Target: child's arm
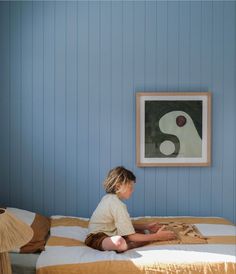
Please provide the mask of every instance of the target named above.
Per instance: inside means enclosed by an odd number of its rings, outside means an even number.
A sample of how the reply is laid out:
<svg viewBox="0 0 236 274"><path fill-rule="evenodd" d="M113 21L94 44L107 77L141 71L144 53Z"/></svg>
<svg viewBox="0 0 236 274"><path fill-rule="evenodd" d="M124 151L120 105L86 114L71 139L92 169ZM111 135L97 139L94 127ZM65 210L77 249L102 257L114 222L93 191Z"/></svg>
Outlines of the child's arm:
<svg viewBox="0 0 236 274"><path fill-rule="evenodd" d="M157 232L150 234L145 234L135 233L127 236L130 241L137 242L141 242L158 241L156 240L162 241L175 239L176 237L175 233L172 231L164 230L165 226L162 226Z"/></svg>
<svg viewBox="0 0 236 274"><path fill-rule="evenodd" d="M145 223L137 224L133 224L135 231L139 232L140 231L141 233L145 231L143 230L148 230L152 233L154 233L162 227L162 225L161 225L157 222L152 222L150 223Z"/></svg>

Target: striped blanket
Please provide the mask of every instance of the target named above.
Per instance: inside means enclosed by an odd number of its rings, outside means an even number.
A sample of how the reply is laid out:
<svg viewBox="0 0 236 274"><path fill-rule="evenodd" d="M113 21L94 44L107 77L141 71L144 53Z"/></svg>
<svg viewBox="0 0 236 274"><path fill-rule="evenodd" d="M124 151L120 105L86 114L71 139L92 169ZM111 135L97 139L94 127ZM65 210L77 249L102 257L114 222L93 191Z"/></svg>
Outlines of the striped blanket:
<svg viewBox="0 0 236 274"><path fill-rule="evenodd" d="M172 273L213 273L222 274L227 273L232 274L236 274L236 227L230 222L222 218L172 217L158 218L149 217L135 218L133 222L140 223L154 221L161 222L177 232L178 240L159 242L155 242L149 245L127 251L123 253L118 253L111 251L98 251L86 246L84 242L87 233L88 219L62 216L52 216L51 233L45 249L41 254L37 262L37 274L110 274L127 273L131 274ZM182 226L184 230L180 230Z"/></svg>

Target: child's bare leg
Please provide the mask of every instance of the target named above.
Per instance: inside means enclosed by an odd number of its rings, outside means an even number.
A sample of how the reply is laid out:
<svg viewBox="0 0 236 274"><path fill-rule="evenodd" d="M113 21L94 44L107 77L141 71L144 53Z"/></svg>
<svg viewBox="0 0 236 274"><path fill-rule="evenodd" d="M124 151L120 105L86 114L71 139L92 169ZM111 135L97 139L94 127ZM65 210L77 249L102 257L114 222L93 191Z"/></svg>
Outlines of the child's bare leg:
<svg viewBox="0 0 236 274"><path fill-rule="evenodd" d="M108 237L104 239L102 243L102 247L105 252L105 250L109 251L113 250L115 251L122 252L128 249L128 246L125 239L123 237L119 236L111 236L113 237Z"/></svg>

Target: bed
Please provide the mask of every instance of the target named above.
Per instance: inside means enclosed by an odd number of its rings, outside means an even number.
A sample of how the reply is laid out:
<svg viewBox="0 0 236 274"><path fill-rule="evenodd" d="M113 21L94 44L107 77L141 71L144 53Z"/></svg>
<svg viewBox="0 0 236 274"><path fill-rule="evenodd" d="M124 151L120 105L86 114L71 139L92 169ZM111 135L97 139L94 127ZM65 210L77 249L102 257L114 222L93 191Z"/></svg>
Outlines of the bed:
<svg viewBox="0 0 236 274"><path fill-rule="evenodd" d="M11 257L13 270L13 274L76 274L80 273L87 274L114 274L127 273L131 274L172 273L201 273L236 274L236 226L226 219L214 217L143 217L133 218L133 222L140 223L152 221L156 221L166 225L177 233L178 238L172 241L154 242L148 245L121 253L117 253L112 251L100 251L94 250L84 245L84 240L87 234L88 219L84 218L69 216L55 216L51 216L50 227L46 236L45 234L45 244L43 250L39 253L11 253Z"/></svg>
<svg viewBox="0 0 236 274"><path fill-rule="evenodd" d="M235 226L230 222L222 218L173 217L157 218L152 217L134 218L133 222L140 222L157 221L170 226L175 229L181 226L188 232L185 236L183 230L181 238L171 241L159 242L155 242L148 245L121 253L117 253L112 251L98 251L84 245L84 240L87 233L88 219L63 216L52 216L50 235L44 251L40 254L36 264L37 274L60 274L64 273L71 274L77 273L90 274L109 274L128 273L132 274L145 273L212 273L227 273L236 274L236 235ZM178 232L180 237L181 231Z"/></svg>

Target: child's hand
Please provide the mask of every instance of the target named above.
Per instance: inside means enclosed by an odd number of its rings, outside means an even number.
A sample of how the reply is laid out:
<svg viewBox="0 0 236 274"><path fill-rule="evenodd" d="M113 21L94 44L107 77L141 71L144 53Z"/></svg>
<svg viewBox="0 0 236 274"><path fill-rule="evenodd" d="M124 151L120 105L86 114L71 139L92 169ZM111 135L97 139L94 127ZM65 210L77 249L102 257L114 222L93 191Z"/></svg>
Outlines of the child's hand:
<svg viewBox="0 0 236 274"><path fill-rule="evenodd" d="M156 222L152 222L152 223L147 224L147 228L151 233L155 233L163 226L161 225L160 224Z"/></svg>
<svg viewBox="0 0 236 274"><path fill-rule="evenodd" d="M166 240L171 240L176 239L176 234L172 231L168 230L164 230L165 228L165 226L163 226L156 232L157 240L165 241Z"/></svg>

